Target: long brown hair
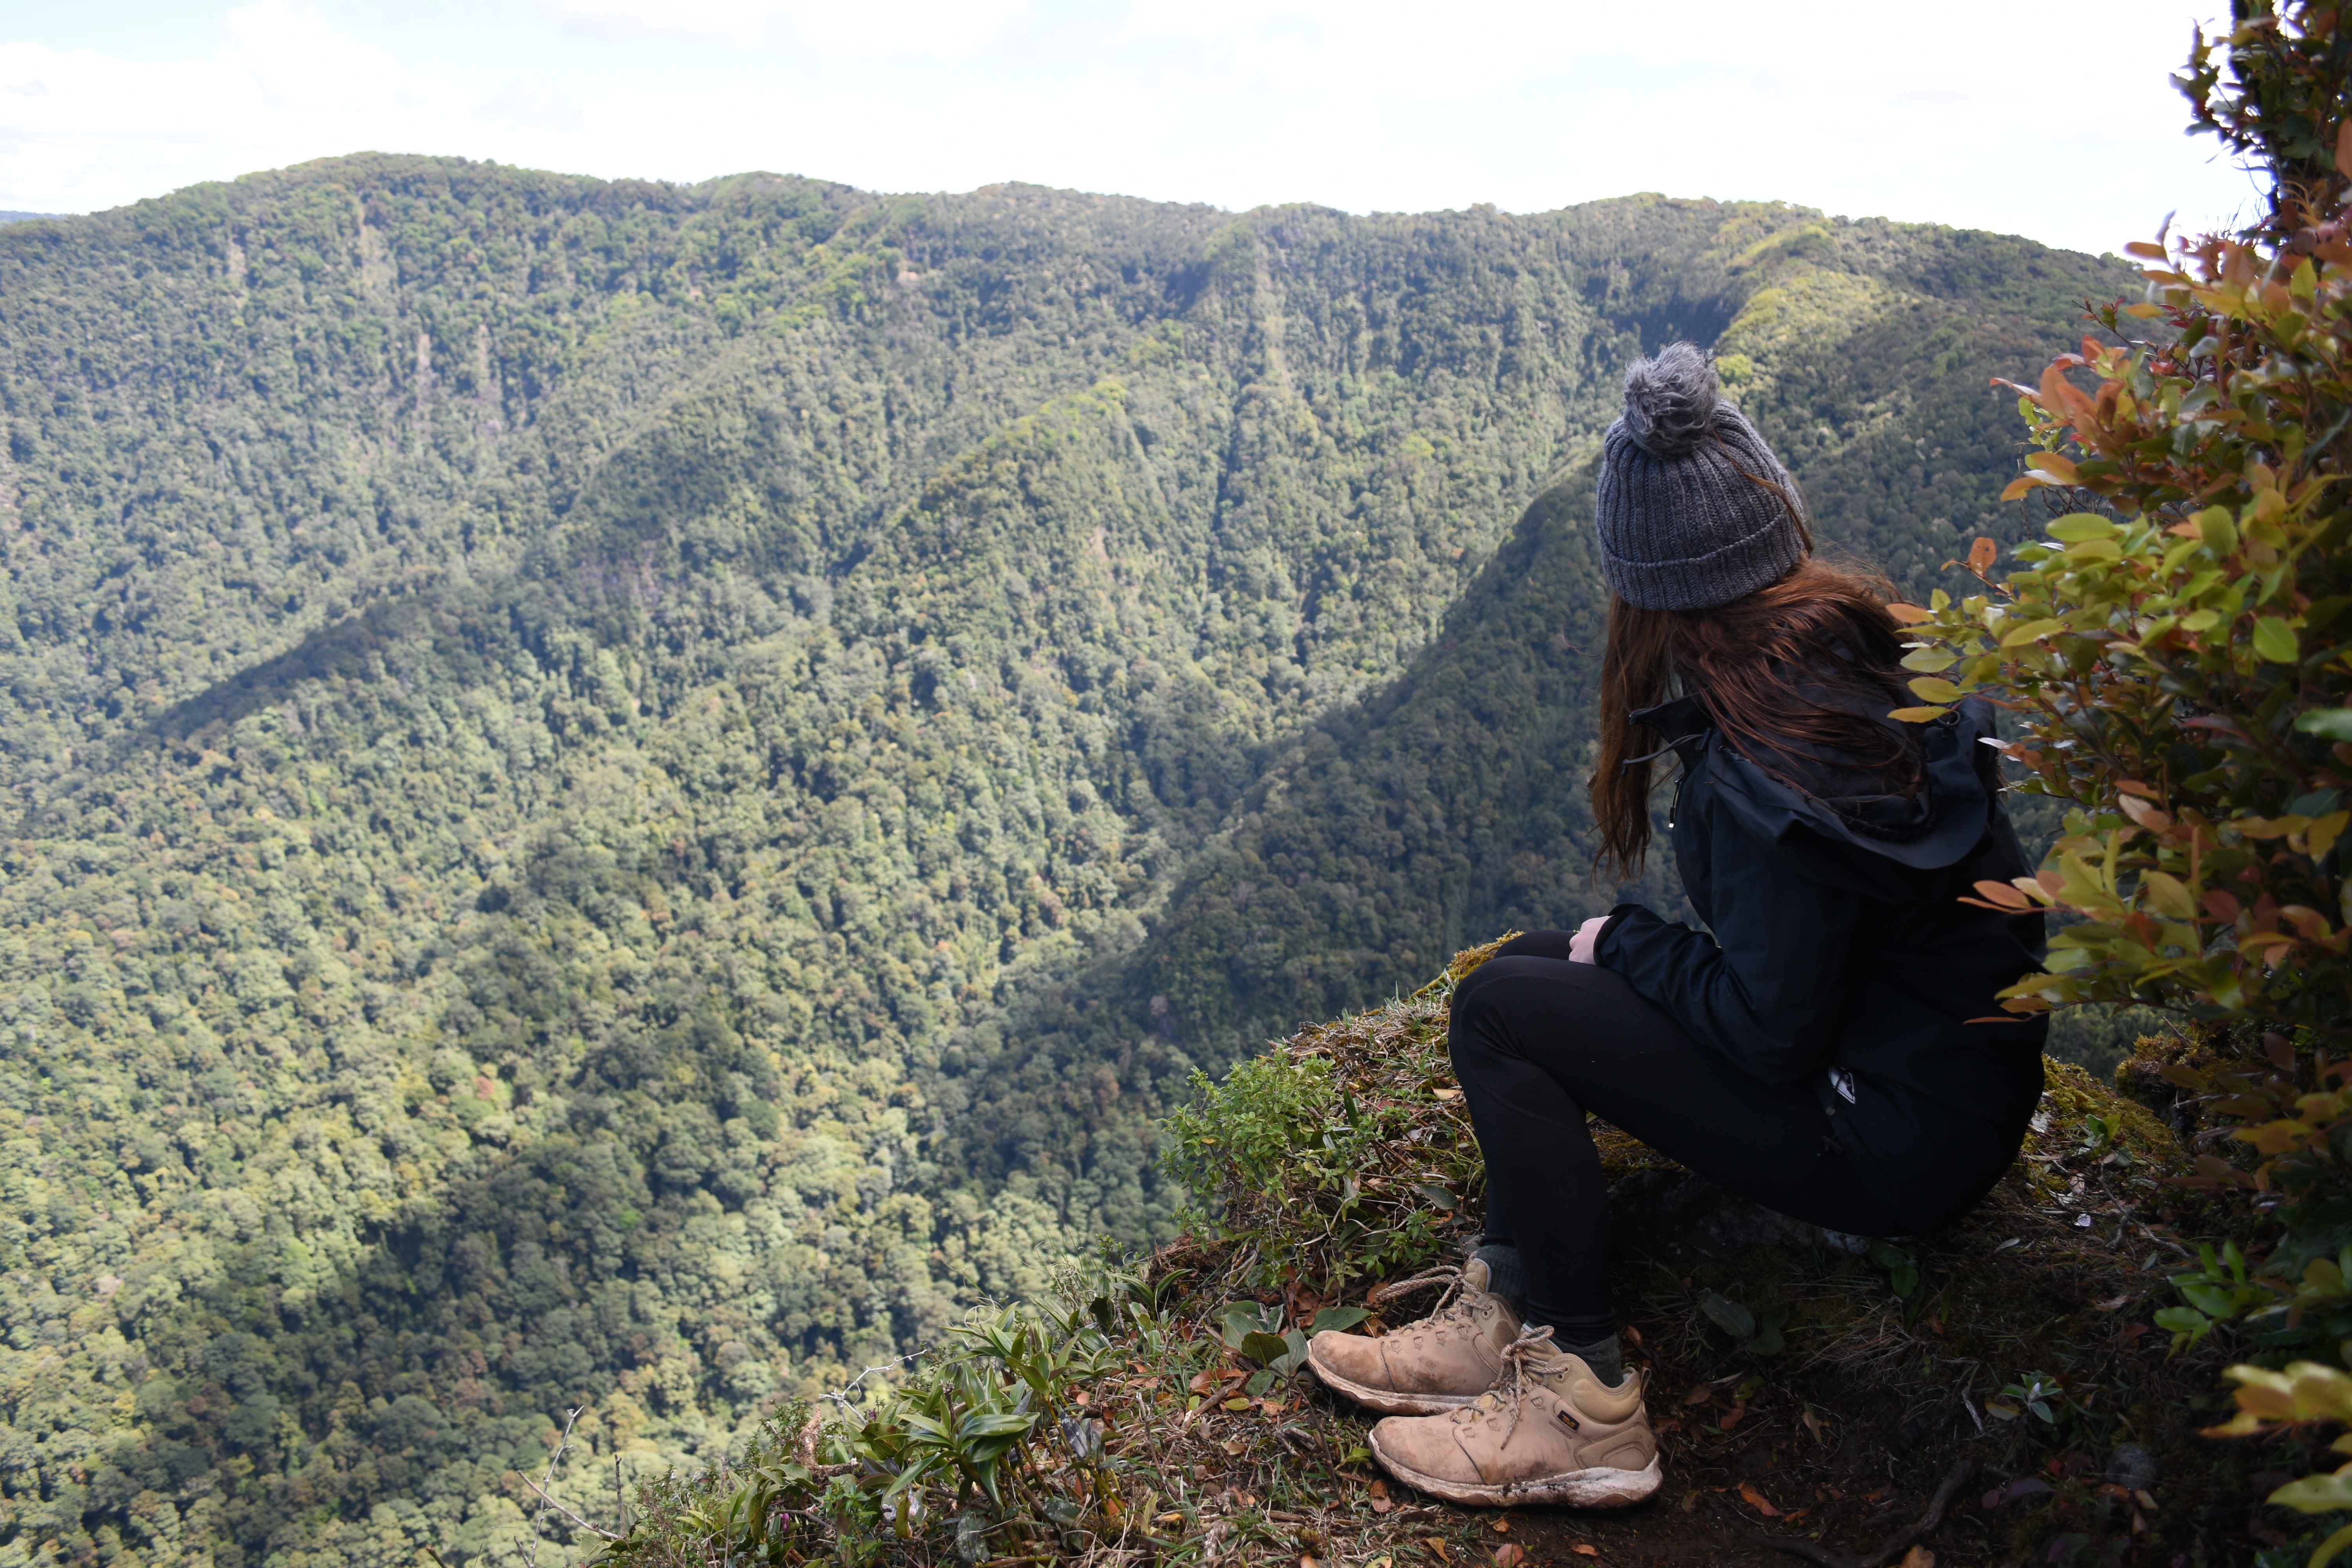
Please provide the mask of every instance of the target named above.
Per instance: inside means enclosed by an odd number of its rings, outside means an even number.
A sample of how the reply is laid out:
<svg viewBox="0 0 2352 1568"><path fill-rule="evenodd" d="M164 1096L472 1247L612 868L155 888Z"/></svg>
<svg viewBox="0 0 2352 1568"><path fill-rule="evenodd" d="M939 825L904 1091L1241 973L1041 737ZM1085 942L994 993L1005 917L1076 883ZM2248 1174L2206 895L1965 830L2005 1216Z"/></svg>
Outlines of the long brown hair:
<svg viewBox="0 0 2352 1568"><path fill-rule="evenodd" d="M1901 656L1897 626L1885 607L1895 591L1879 574L1807 558L1772 584L1717 608L1696 611L1647 611L1612 595L1601 676L1601 750L1589 794L1599 834L1598 868L1623 880L1639 875L1651 838L1652 756L1675 740L1631 722L1630 714L1668 700L1676 681L1701 701L1716 729L1749 757L1790 750L1830 753L1885 776L1891 794L1915 792L1922 776L1918 757L1899 733L1874 721L1871 705L1883 697L1890 709L1907 700L1895 671ZM1860 713L1822 700L1840 696L1863 698Z"/></svg>

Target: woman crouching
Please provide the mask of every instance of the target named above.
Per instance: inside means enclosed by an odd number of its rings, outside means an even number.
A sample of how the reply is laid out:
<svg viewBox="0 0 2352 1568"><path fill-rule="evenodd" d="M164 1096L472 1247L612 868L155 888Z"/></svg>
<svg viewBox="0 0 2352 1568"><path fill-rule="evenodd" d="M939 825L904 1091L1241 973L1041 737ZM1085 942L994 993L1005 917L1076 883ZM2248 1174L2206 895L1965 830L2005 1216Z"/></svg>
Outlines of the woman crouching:
<svg viewBox="0 0 2352 1568"><path fill-rule="evenodd" d="M1481 1244L1435 1315L1378 1339L1327 1332L1313 1337L1308 1362L1328 1385L1391 1416L1371 1430L1373 1455L1399 1480L1457 1503L1623 1506L1653 1493L1662 1476L1639 1378L1623 1368L1609 1288L1607 1188L1586 1117L1595 1114L1738 1195L1828 1229L1870 1237L1932 1231L1966 1215L2013 1161L2042 1088L2042 1021L2003 1022L1995 994L2040 965L2042 921L1961 903L1974 882L2030 870L2000 803L1990 708L1974 701L1922 726L1886 717L1908 703L1885 582L1816 561L1797 487L1752 426L1717 397L1712 364L1684 342L1628 372L1625 413L1606 436L1596 535L1612 600L1602 673L1601 758L1590 788L1603 870L1635 876L1650 844L1653 765L1671 752L1680 771L1668 821L1675 868L1703 931L1628 904L1578 929L1517 937L1458 986L1449 1043L1486 1164L1489 1204Z"/></svg>

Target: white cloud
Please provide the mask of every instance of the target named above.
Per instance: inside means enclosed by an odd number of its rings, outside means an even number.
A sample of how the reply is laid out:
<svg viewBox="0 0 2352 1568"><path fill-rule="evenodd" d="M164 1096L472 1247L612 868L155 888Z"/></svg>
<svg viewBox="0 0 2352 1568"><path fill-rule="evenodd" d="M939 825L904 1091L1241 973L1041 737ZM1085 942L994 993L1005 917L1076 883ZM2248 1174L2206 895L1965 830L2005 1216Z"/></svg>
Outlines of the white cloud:
<svg viewBox="0 0 2352 1568"><path fill-rule="evenodd" d="M538 0L541 12L562 25L607 38L664 37L740 43L762 39L779 32L832 56L859 58L898 55L962 56L981 47L1028 10L1028 0L900 0L888 5L841 4L839 0Z"/></svg>
<svg viewBox="0 0 2352 1568"><path fill-rule="evenodd" d="M895 190L958 189L1009 178L1234 206L1306 199L1358 210L1419 210L1485 201L1528 211L1637 190L1796 201L1842 213L1953 222L2099 250L2147 235L2171 206L2206 222L2225 216L2246 191L2179 132L2186 112L2164 79L2184 52L2189 21L2145 0L1984 0L1969 7L1787 6L1686 0L1665 27L1649 7L1464 0L1442 8L1391 0L1150 0L1031 15L1027 0L907 0L890 10L813 0L481 0L506 29L488 52L431 28L361 38L300 0L263 0L226 14L211 54L162 63L0 42L0 205L72 210L118 203L187 183L362 148L454 153L601 174L694 179L764 166ZM2019 47L2028 35L2049 58L2100 62L2060 82Z"/></svg>

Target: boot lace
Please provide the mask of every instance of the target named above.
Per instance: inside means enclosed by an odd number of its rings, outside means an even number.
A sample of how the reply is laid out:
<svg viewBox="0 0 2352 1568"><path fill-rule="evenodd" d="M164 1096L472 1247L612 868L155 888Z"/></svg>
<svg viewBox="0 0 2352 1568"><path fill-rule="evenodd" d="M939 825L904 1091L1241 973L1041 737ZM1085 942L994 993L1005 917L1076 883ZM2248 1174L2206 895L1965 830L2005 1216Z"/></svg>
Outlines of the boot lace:
<svg viewBox="0 0 2352 1568"><path fill-rule="evenodd" d="M1367 1300L1376 1305L1411 1293L1432 1284L1444 1283L1447 1288L1438 1302L1436 1311L1443 1311L1454 1296L1466 1288L1465 1270L1454 1265L1441 1267L1407 1279L1383 1284L1368 1294Z"/></svg>
<svg viewBox="0 0 2352 1568"><path fill-rule="evenodd" d="M1458 1320L1467 1326L1474 1303L1464 1298L1470 1290L1464 1268L1444 1266L1415 1276L1380 1286L1367 1296L1368 1303L1377 1305L1412 1293L1431 1285L1443 1283L1446 1288L1430 1314L1414 1326L1441 1329L1453 1326Z"/></svg>
<svg viewBox="0 0 2352 1568"><path fill-rule="evenodd" d="M1516 1339L1500 1352L1509 1371L1510 1392L1506 1402L1507 1412L1505 1433L1499 1447L1506 1449L1515 1433L1523 1400L1528 1356L1537 1353L1555 1353L1558 1348L1551 1343L1555 1331L1551 1324L1538 1327L1523 1327Z"/></svg>

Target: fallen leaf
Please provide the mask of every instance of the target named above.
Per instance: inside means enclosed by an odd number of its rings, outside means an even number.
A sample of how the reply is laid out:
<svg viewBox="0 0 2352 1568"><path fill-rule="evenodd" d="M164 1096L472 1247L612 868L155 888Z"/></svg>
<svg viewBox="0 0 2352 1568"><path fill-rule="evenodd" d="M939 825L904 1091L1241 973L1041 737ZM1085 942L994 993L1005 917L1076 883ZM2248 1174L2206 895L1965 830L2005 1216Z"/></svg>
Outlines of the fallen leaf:
<svg viewBox="0 0 2352 1568"><path fill-rule="evenodd" d="M1703 1404L1711 1397L1717 1384L1711 1383L1703 1383L1696 1385L1685 1395L1683 1403L1686 1405L1696 1405Z"/></svg>
<svg viewBox="0 0 2352 1568"><path fill-rule="evenodd" d="M1934 1568L1937 1560L1932 1551L1923 1545L1914 1545L1900 1562L1897 1568Z"/></svg>
<svg viewBox="0 0 2352 1568"><path fill-rule="evenodd" d="M1318 1559L1310 1555L1302 1555L1298 1561L1298 1568L1320 1568L1320 1563Z"/></svg>
<svg viewBox="0 0 2352 1568"><path fill-rule="evenodd" d="M1422 1543L1427 1547L1443 1561L1450 1563L1450 1550L1447 1544L1441 1537L1423 1538Z"/></svg>
<svg viewBox="0 0 2352 1568"><path fill-rule="evenodd" d="M1826 1442L1826 1436L1822 1426L1811 1410L1808 1407L1801 1415L1802 1425L1815 1436L1818 1440Z"/></svg>
<svg viewBox="0 0 2352 1568"><path fill-rule="evenodd" d="M1153 1523L1163 1527L1178 1525L1183 1522L1185 1516L1180 1512L1171 1511L1160 1514L1154 1517Z"/></svg>
<svg viewBox="0 0 2352 1568"><path fill-rule="evenodd" d="M1238 1438L1232 1438L1224 1441L1221 1446L1223 1451L1233 1457L1239 1457L1246 1451L1246 1445Z"/></svg>
<svg viewBox="0 0 2352 1568"><path fill-rule="evenodd" d="M1248 1410L1253 1403L1245 1397L1237 1395L1227 1399L1223 1403L1223 1406L1228 1412L1238 1413Z"/></svg>
<svg viewBox="0 0 2352 1568"><path fill-rule="evenodd" d="M1375 1495L1370 1500L1370 1506L1375 1514L1384 1514L1392 1510L1395 1505L1390 1499L1383 1495Z"/></svg>
<svg viewBox="0 0 2352 1568"><path fill-rule="evenodd" d="M1989 1510L1995 1510L2025 1498L2050 1494L2051 1486L2037 1478L2021 1477L2011 1481L2005 1486L1987 1492L1982 1500L1984 1508Z"/></svg>
<svg viewBox="0 0 2352 1568"><path fill-rule="evenodd" d="M2116 1296L2108 1300L2094 1303L2095 1310L2105 1312L2112 1312L2119 1310L2129 1303L2133 1297L2127 1292Z"/></svg>
<svg viewBox="0 0 2352 1568"><path fill-rule="evenodd" d="M1462 1091L1458 1089L1441 1088L1433 1090L1433 1097L1442 1101L1449 1101L1460 1097Z"/></svg>
<svg viewBox="0 0 2352 1568"><path fill-rule="evenodd" d="M1578 1543L1571 1548L1576 1554L1591 1557L1599 1557L1600 1553L1597 1548L1591 1545L1584 1543Z"/></svg>
<svg viewBox="0 0 2352 1568"><path fill-rule="evenodd" d="M1260 1408L1265 1415L1269 1419L1278 1416L1286 1408L1286 1403L1279 1399L1269 1398L1262 1402Z"/></svg>
<svg viewBox="0 0 2352 1568"><path fill-rule="evenodd" d="M1739 1494L1750 1506L1756 1509L1767 1518L1780 1518L1780 1510L1773 1507L1751 1483L1742 1483L1739 1488Z"/></svg>
<svg viewBox="0 0 2352 1568"><path fill-rule="evenodd" d="M1528 1554L1517 1543L1507 1542L1495 1549L1494 1560L1498 1568L1517 1568L1528 1561Z"/></svg>
<svg viewBox="0 0 2352 1568"><path fill-rule="evenodd" d="M1748 1406L1737 1405L1721 1416L1717 1424L1720 1430L1729 1433L1748 1413Z"/></svg>
<svg viewBox="0 0 2352 1568"><path fill-rule="evenodd" d="M2148 1490L2144 1489L2136 1491L2133 1496L2140 1505L2151 1513L2158 1511L2158 1504Z"/></svg>
<svg viewBox="0 0 2352 1568"><path fill-rule="evenodd" d="M1510 1527L1508 1518L1497 1517L1490 1522L1489 1528L1498 1533L1508 1533Z"/></svg>

